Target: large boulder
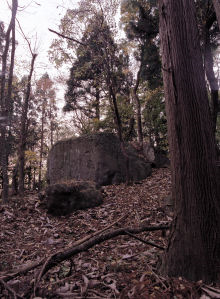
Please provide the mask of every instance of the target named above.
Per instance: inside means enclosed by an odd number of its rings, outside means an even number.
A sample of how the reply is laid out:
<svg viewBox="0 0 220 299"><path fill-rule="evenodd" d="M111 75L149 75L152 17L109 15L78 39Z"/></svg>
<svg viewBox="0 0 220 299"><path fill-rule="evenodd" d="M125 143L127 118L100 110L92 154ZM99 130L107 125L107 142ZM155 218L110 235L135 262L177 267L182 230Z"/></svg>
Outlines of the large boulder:
<svg viewBox="0 0 220 299"><path fill-rule="evenodd" d="M100 190L96 186L94 182L82 181L73 181L63 182L51 185L47 187L44 193L45 198L47 207L49 213L56 216L66 215L76 210L81 209L85 209L94 207L100 205L103 201L103 196Z"/></svg>
<svg viewBox="0 0 220 299"><path fill-rule="evenodd" d="M62 180L68 180L72 179L93 181L100 185L118 184L126 181L126 160L125 156L122 152L119 139L114 134L108 133L98 133L57 142L52 148L48 157L48 166L47 177L50 184L53 184ZM126 151L128 156L129 164L129 176L131 180L136 181L144 179L151 174L151 168L150 163L146 163L143 158L140 158L129 146Z"/></svg>

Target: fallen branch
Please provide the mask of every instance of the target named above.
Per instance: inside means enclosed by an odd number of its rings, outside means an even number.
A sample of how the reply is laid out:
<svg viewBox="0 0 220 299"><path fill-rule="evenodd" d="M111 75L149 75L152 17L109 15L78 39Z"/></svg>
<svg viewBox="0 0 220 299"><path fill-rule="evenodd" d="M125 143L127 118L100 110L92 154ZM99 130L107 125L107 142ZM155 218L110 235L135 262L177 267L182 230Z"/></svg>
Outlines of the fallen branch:
<svg viewBox="0 0 220 299"><path fill-rule="evenodd" d="M67 249L63 251L58 252L52 255L48 259L43 259L30 265L28 265L20 270L15 271L11 273L0 278L5 282L19 275L20 274L25 273L43 264L43 266L39 272L36 283L34 287L35 293L39 283L41 279L48 271L62 262L81 252L86 251L96 245L120 235L135 234L146 231L152 231L165 230L169 229L169 226L154 226L150 227L145 225L135 228L129 227L125 228L121 228L113 230L103 233L106 228L93 234L93 236L90 235L82 239L77 241L72 247ZM125 216L124 216L109 226L107 228L112 226Z"/></svg>
<svg viewBox="0 0 220 299"><path fill-rule="evenodd" d="M134 238L135 239L140 241L145 244L150 245L159 249L164 250L165 250L165 248L154 243L149 241L147 241L134 235L135 234L131 234L131 233L126 231L126 234Z"/></svg>
<svg viewBox="0 0 220 299"><path fill-rule="evenodd" d="M130 227L126 228L121 228L114 230L109 231L100 235L95 236L86 241L81 244L72 247L66 250L54 254L48 259L47 263L48 264L43 266L44 270L42 271L41 272L41 277L38 277L38 281L39 280L52 268L56 266L60 263L81 252L86 251L95 245L99 244L107 240L111 239L120 235L126 235L128 232L132 234L135 234L146 231L152 231L165 230L169 229L169 226L154 226L150 227L142 226L140 227L134 228Z"/></svg>
<svg viewBox="0 0 220 299"><path fill-rule="evenodd" d="M118 224L121 220L125 219L128 215L129 214L125 214L114 222L109 225L103 229L100 230L90 234L91 235L88 235L83 238L76 241L72 246L72 247L77 246L92 238L92 237L96 237L94 236L99 235L109 229L116 224Z"/></svg>
<svg viewBox="0 0 220 299"><path fill-rule="evenodd" d="M16 269L9 273L4 273L3 276L0 277L0 280L2 280L6 282L22 274L24 274L31 270L32 270L43 264L45 262L45 258L44 258L39 261L33 262L35 263L28 264L24 266L19 269Z"/></svg>
<svg viewBox="0 0 220 299"><path fill-rule="evenodd" d="M39 261L34 262L34 263L23 266L21 269L17 269L11 272L12 273L5 274L2 276L0 276L0 280L1 279L5 281L8 281L18 276L18 275L27 273L29 271L34 269L43 264L44 264L47 259L44 258ZM103 229L95 232L89 235L88 235L81 239L76 241L72 246L73 247L77 246L81 244L95 236L100 234L107 230L116 224L117 224L122 220L127 217L128 214L125 214L114 222L109 225Z"/></svg>

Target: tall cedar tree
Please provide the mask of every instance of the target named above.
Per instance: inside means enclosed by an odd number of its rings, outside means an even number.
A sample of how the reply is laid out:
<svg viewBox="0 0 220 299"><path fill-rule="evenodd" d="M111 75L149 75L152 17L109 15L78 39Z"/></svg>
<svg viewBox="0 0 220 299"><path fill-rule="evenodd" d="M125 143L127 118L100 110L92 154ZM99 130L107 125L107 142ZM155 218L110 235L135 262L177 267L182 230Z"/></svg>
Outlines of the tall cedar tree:
<svg viewBox="0 0 220 299"><path fill-rule="evenodd" d="M3 179L3 201L5 204L8 200L8 160L9 150L7 138L8 132L7 128L9 124L11 104L12 87L12 83L14 66L15 44L15 21L18 5L18 0L12 0L12 13L10 22L7 31L5 35L5 43L1 61L2 66L1 75L1 79L0 83L1 87L0 92L0 122L1 120L0 126L0 130L1 138L0 136L1 148L1 156L0 156ZM11 54L9 58L9 52L10 42L12 42ZM7 81L7 74L6 76L8 65L8 58L10 62ZM10 40L12 36L12 41Z"/></svg>
<svg viewBox="0 0 220 299"><path fill-rule="evenodd" d="M25 153L27 140L28 128L27 122L28 120L28 116L29 102L31 94L31 81L34 69L34 65L37 54L32 53L32 57L30 70L28 78L26 91L24 97L25 97L22 109L21 120L20 142L19 147L18 153L19 161L19 166L18 170L19 174L19 192L22 196L24 192L24 188L25 168Z"/></svg>
<svg viewBox="0 0 220 299"><path fill-rule="evenodd" d="M167 113L172 172L172 194L175 201L175 215L169 240L163 263L162 269L171 276L182 276L192 280L198 280L211 281L216 279L219 271L220 235L220 193L217 176L215 145L212 129L211 119L199 41L199 36L195 16L195 9L194 2L190 0L159 0L160 28L163 73Z"/></svg>
<svg viewBox="0 0 220 299"><path fill-rule="evenodd" d="M218 89L219 91L218 80L214 71L214 61L213 56L214 50L218 45L218 41L219 29L216 20L216 14L213 6L211 0L206 1L200 0L196 2L196 6L198 22L200 34L200 38L203 52L205 71L206 77L209 84L211 97L210 104L212 120L214 135L216 131L217 116L219 108L218 99Z"/></svg>
<svg viewBox="0 0 220 299"><path fill-rule="evenodd" d="M140 85L143 81L148 81L149 89L153 89L157 87L162 84L161 75L161 66L159 56L159 49L154 42L154 40L158 34L158 16L157 11L155 14L155 7L153 7L146 1L138 0L133 1L123 1L121 8L122 17L121 20L124 25L124 27L128 40L136 40L138 43L138 51L135 52L135 57L140 64L135 83L132 92L133 97L136 107L136 113L137 129L138 141L141 149L143 149L143 134L141 114L141 105L138 93L138 89Z"/></svg>

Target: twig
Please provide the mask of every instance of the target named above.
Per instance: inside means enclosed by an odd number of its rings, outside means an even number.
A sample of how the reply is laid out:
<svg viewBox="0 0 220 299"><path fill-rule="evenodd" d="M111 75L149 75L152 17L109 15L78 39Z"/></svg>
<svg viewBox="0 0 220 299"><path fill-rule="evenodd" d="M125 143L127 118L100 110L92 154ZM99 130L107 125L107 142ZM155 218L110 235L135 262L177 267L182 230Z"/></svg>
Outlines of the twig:
<svg viewBox="0 0 220 299"><path fill-rule="evenodd" d="M122 216L114 222L109 225L103 229L102 229L91 234L86 236L83 238L76 241L71 247L80 245L81 244L88 240L97 235L99 235L107 230L124 219L128 216L128 213Z"/></svg>
<svg viewBox="0 0 220 299"><path fill-rule="evenodd" d="M50 259L50 257L48 257L45 262L35 281L34 286L34 296L35 298L35 294L39 284L41 278L43 274L43 272L47 264Z"/></svg>
<svg viewBox="0 0 220 299"><path fill-rule="evenodd" d="M33 262L35 263L29 264L24 266L20 269L12 271L12 273L4 274L4 275L0 277L0 280L8 281L16 277L21 274L25 274L27 272L36 268L42 264L45 260L45 258L44 258L39 261Z"/></svg>
<svg viewBox="0 0 220 299"><path fill-rule="evenodd" d="M62 34L56 31L49 28L48 29L49 31L56 34L61 37L75 42L81 45L86 46L87 46L87 45L75 39Z"/></svg>
<svg viewBox="0 0 220 299"><path fill-rule="evenodd" d="M150 245L159 249L164 250L165 250L165 248L154 243L149 241L145 241L145 240L134 235L128 232L126 232L126 234L134 238L135 239L136 239L148 245Z"/></svg>
<svg viewBox="0 0 220 299"><path fill-rule="evenodd" d="M17 298L23 299L23 297L19 295L10 287L8 285L4 280L0 279L0 282L4 287L6 289L11 293L13 294L14 298L14 299L18 299Z"/></svg>
<svg viewBox="0 0 220 299"><path fill-rule="evenodd" d="M148 268L158 281L162 284L166 291L168 289L166 285L165 284L157 274L153 271L151 267L147 264L147 266Z"/></svg>
<svg viewBox="0 0 220 299"><path fill-rule="evenodd" d="M20 29L22 34L28 45L30 52L32 56L37 55L33 53L30 42L24 33L19 21L18 21L17 17L16 20Z"/></svg>

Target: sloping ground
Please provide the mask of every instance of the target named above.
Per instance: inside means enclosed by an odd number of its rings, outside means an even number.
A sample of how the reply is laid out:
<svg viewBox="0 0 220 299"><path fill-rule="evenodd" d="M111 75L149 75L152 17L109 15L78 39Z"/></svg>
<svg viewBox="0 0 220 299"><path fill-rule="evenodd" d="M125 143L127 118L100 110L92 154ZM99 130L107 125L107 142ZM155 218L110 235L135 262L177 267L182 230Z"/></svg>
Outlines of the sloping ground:
<svg viewBox="0 0 220 299"><path fill-rule="evenodd" d="M125 215L114 228L131 226L136 227L144 223L150 226L170 223L172 214L166 212L163 206L163 198L170 193L170 173L168 169L158 169L153 171L152 176L138 184L127 186L123 184L115 186L108 186L104 188L105 194L104 204L98 207L82 211L78 211L69 216L56 218L47 215L42 204L35 193L26 195L23 199L13 198L10 206L0 206L0 223L1 227L0 236L0 278L14 268L20 269L22 265L30 264L60 250L70 247L78 240L88 235L104 228L122 216ZM31 292L32 297L49 298L135 298L200 298L198 291L203 283L193 284L180 279L166 279L156 274L156 265L160 259L161 249L146 244L130 236L118 236L93 247L87 251L79 254L53 268L40 280L36 294L30 291L37 274L41 268L33 270L9 280L6 286L0 279L0 298L16 298L16 294L28 299ZM162 235L160 230L156 232L142 233L137 236L162 247L166 247L166 237Z"/></svg>

